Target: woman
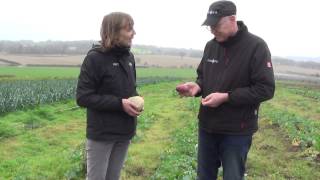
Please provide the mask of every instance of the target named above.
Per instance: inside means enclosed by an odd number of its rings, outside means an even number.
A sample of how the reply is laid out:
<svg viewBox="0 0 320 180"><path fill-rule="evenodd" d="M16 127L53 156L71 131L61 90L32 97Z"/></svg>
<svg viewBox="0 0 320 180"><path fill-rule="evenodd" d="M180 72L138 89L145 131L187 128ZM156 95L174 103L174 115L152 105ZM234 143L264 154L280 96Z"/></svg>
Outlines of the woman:
<svg viewBox="0 0 320 180"><path fill-rule="evenodd" d="M118 180L120 176L120 172L125 159L130 141L135 134L136 126L136 118L140 113L136 106L128 100L129 97L137 95L136 86L136 74L134 57L130 50L132 40L135 34L133 27L134 23L132 17L126 13L118 12L114 12L105 16L102 22L100 34L101 38L101 44L95 45L87 54L82 65L79 77L76 96L78 105L87 108L87 126L86 133L87 141L86 145L87 155L87 180Z"/></svg>

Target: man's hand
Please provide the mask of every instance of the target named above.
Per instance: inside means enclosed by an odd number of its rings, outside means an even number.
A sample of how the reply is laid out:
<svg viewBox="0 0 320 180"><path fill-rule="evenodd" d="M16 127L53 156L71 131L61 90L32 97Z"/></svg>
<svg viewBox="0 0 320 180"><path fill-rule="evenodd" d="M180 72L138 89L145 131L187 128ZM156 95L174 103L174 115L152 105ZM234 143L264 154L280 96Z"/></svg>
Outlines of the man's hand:
<svg viewBox="0 0 320 180"><path fill-rule="evenodd" d="M215 92L217 93L212 93L207 96L201 100L202 105L204 106L213 107L217 107L221 105L223 103L227 101L228 101L228 93L223 93Z"/></svg>
<svg viewBox="0 0 320 180"><path fill-rule="evenodd" d="M135 117L139 116L141 112L138 109L132 102L127 99L122 99L122 105L125 112L131 116Z"/></svg>
<svg viewBox="0 0 320 180"><path fill-rule="evenodd" d="M179 85L178 85L176 89L181 96L192 97L196 95L197 93L201 91L201 89L197 83L193 82L186 82L186 83Z"/></svg>

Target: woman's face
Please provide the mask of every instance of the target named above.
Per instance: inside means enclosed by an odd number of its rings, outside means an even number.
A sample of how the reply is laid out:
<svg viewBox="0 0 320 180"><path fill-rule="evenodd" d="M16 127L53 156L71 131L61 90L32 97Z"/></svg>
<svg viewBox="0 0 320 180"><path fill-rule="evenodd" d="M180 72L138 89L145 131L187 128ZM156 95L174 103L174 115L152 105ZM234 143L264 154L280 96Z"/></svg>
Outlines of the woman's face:
<svg viewBox="0 0 320 180"><path fill-rule="evenodd" d="M133 25L128 24L130 23L125 23L127 24L121 28L119 35L119 45L125 47L131 47L132 43L132 38L133 40L134 36L136 33L133 27Z"/></svg>

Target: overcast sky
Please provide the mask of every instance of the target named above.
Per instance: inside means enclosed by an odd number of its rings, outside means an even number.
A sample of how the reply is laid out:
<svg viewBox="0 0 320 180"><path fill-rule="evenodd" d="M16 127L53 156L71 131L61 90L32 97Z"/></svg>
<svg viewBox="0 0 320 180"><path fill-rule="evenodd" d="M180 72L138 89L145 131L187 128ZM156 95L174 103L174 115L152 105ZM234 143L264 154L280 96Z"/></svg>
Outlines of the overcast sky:
<svg viewBox="0 0 320 180"><path fill-rule="evenodd" d="M135 22L136 35L133 42L135 44L154 45L164 47L189 48L202 50L206 42L214 37L206 28L201 26L205 18L208 9L213 0L29 0L25 1L21 0L2 0L0 8L0 40L32 40L36 41L55 40L98 40L100 27L103 16L114 11L122 11L131 14ZM237 16L238 20L243 20L248 27L249 31L263 38L267 43L271 51L272 55L285 56L299 56L320 57L320 41L319 4L317 0L234 0L237 6L238 12Z"/></svg>

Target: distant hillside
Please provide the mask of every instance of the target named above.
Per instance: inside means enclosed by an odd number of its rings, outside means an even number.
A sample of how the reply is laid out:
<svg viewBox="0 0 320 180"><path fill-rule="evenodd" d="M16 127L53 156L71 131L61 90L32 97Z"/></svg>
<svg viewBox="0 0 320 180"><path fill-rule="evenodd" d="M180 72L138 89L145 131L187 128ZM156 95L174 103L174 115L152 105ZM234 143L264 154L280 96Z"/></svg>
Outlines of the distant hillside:
<svg viewBox="0 0 320 180"><path fill-rule="evenodd" d="M85 55L96 41L92 40L87 40L83 41L45 41L41 42L25 41L0 41L0 66L13 65L19 65L26 66L30 65L35 66L35 65L42 66L79 66L81 65ZM203 51L199 50L176 48L170 48L147 45L133 45L132 50L136 57L137 65L151 67L168 67L193 68L197 67L201 59ZM320 63L309 61L296 61L287 58L272 56L275 72L280 73L285 73L301 75L306 75L318 77L320 76Z"/></svg>
<svg viewBox="0 0 320 180"><path fill-rule="evenodd" d="M281 65L286 65L300 67L312 69L320 69L320 63L311 61L295 61L293 60L280 57L274 56L273 58L272 56L273 64L278 65L276 64Z"/></svg>
<svg viewBox="0 0 320 180"><path fill-rule="evenodd" d="M144 55L165 55L176 56L185 57L183 56L190 57L202 57L203 51L199 50L192 49L176 48L159 47L155 46L147 45L133 45L132 50L135 54Z"/></svg>
<svg viewBox="0 0 320 180"><path fill-rule="evenodd" d="M37 42L26 40L22 40L24 41L0 41L0 52L4 53L13 54L38 54L42 55L47 54L70 55L81 54L85 54L92 45L94 41L93 40L85 41L47 41Z"/></svg>
<svg viewBox="0 0 320 180"><path fill-rule="evenodd" d="M97 43L97 41L91 40L86 40L82 41L44 41L40 42L26 41L0 41L0 53L14 54L17 55L21 54L44 55L83 55L87 53L94 43ZM165 55L185 57L202 57L202 51L193 49L171 48L161 47L145 45L133 45L132 50L135 54L142 55Z"/></svg>
<svg viewBox="0 0 320 180"><path fill-rule="evenodd" d="M288 56L285 58L291 59L297 61L312 61L320 63L320 57L309 57L295 56Z"/></svg>

